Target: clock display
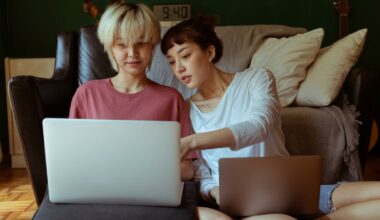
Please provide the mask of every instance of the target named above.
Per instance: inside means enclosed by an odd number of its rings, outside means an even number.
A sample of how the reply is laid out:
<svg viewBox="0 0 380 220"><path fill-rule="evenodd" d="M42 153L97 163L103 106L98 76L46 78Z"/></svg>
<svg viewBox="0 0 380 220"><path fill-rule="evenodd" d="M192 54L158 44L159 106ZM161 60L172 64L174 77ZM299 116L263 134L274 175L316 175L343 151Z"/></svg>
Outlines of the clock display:
<svg viewBox="0 0 380 220"><path fill-rule="evenodd" d="M167 4L163 5L159 4L161 5L153 5L153 11L156 15L161 21L174 21L185 20L191 18L191 5L189 4Z"/></svg>

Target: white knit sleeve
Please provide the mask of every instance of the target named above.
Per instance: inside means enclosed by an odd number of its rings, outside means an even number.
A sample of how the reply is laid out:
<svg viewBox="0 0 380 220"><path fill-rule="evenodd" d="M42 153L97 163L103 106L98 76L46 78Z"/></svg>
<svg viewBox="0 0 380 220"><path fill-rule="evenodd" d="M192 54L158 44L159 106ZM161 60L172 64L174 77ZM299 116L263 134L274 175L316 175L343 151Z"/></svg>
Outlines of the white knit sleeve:
<svg viewBox="0 0 380 220"><path fill-rule="evenodd" d="M202 157L194 161L193 165L195 169L195 180L201 181L200 182L201 186L200 187L200 192L203 199L207 201L212 201L212 200L209 193L212 188L218 185L218 183L212 178L210 170L206 163Z"/></svg>
<svg viewBox="0 0 380 220"><path fill-rule="evenodd" d="M281 107L277 93L275 80L271 72L262 70L260 74L251 75L249 83L249 89L250 105L248 115L248 119L242 122L233 124L227 128L230 128L235 138L236 144L235 146L231 147L231 150L238 150L247 146L259 143L265 140L268 134L275 123L280 117Z"/></svg>

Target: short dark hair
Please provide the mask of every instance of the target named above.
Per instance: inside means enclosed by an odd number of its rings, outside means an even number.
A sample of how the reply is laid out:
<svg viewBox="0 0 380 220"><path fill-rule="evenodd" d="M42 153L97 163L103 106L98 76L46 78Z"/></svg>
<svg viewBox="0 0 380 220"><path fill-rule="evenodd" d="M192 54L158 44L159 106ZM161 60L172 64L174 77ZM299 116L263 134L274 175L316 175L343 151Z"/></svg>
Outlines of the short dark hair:
<svg viewBox="0 0 380 220"><path fill-rule="evenodd" d="M191 42L195 43L199 45L201 49L205 50L212 44L215 48L215 56L212 61L214 63L218 62L222 56L223 50L223 46L221 40L217 36L212 25L207 24L200 19L195 19L193 18L188 20L183 21L172 27L166 32L161 42L161 48L162 52L166 55L169 49L173 47L175 43L176 44L182 44L186 42Z"/></svg>

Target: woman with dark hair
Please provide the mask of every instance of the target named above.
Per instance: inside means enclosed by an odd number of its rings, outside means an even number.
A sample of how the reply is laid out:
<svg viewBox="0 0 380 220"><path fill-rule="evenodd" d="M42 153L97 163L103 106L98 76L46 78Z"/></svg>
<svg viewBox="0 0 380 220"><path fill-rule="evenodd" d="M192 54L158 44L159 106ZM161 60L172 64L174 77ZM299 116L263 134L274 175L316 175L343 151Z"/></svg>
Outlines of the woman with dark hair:
<svg viewBox="0 0 380 220"><path fill-rule="evenodd" d="M176 77L189 88L197 89L196 93L189 98L190 108L190 116L195 134L185 137L181 139L181 155L184 159L189 152L200 150L201 158L194 162L196 169L196 175L200 178L202 199L219 204L219 175L218 162L219 158L239 157L288 156L281 127L281 108L277 94L275 79L269 71L261 68L250 68L233 74L225 72L214 65L221 58L223 49L222 44L211 26L205 24L199 19L189 19L174 26L167 31L161 43L162 52L166 55ZM328 215L321 218L332 219L380 219L380 212L376 212L380 205L380 184L375 182L362 182L358 183L346 183L321 186L320 201L320 210ZM199 206L198 211L200 219L232 219L218 210ZM247 217L251 219L294 219L290 216L279 214Z"/></svg>

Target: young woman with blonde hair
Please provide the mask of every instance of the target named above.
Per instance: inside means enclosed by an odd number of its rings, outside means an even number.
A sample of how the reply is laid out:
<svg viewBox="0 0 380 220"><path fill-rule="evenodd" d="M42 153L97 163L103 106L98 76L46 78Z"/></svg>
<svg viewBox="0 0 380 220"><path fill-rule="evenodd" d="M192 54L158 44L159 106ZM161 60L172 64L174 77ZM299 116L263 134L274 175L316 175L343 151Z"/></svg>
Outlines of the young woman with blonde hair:
<svg viewBox="0 0 380 220"><path fill-rule="evenodd" d="M118 73L114 76L109 78L89 81L79 87L76 92L72 100L70 111L70 118L109 119L138 120L147 120L178 121L181 125L181 136L184 137L192 133L192 129L188 114L188 106L179 92L175 89L158 84L148 79L146 75L146 70L151 63L154 46L160 41L160 28L159 23L155 15L145 4L116 3L109 6L102 16L97 31L100 42L104 45L104 49L107 53L112 66ZM193 168L191 162L191 158L195 157L194 153L181 163L181 173L183 181L193 178Z"/></svg>

